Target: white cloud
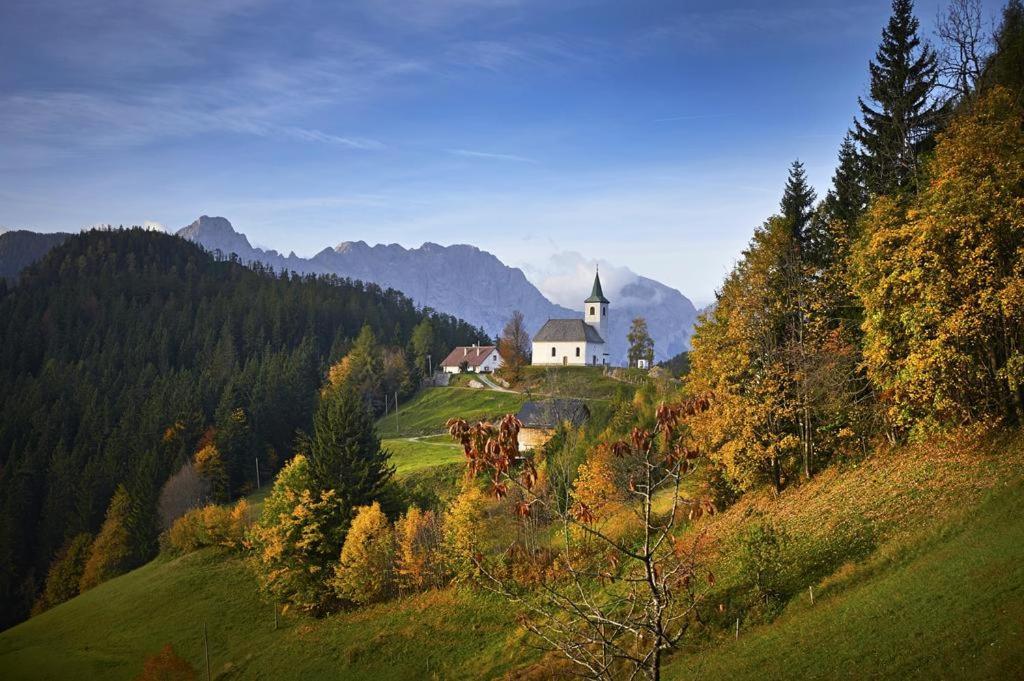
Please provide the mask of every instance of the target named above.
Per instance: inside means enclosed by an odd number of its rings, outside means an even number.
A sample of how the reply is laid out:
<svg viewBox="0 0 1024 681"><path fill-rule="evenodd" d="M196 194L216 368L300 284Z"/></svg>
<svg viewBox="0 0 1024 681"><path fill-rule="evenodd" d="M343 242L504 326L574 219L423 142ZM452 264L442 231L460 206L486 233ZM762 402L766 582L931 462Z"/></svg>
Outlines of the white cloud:
<svg viewBox="0 0 1024 681"><path fill-rule="evenodd" d="M572 309L579 307L581 303L590 293L596 271L600 268L600 276L605 296L618 302L626 302L621 290L638 279L638 275L627 267L616 266L607 261L585 257L578 252L564 251L552 254L548 259L522 266L525 275L546 297L556 303Z"/></svg>

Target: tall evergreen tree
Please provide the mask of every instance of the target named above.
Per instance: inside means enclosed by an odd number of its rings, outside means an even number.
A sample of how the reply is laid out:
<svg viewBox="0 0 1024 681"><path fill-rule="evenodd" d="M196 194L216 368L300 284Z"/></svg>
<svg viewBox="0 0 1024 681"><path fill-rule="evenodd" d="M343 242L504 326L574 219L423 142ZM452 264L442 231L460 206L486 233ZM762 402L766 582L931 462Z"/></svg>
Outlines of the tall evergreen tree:
<svg viewBox="0 0 1024 681"><path fill-rule="evenodd" d="M871 78L870 103L858 98L862 119L855 122L855 139L861 145L865 164L867 187L873 194L889 194L903 190L912 185L918 168L918 156L930 140L939 122L941 108L931 97L937 81L937 59L930 47L922 44L918 35L919 21L913 16L913 0L893 0L891 17L882 34L882 42L869 66Z"/></svg>
<svg viewBox="0 0 1024 681"><path fill-rule="evenodd" d="M995 50L989 57L985 65L981 79L982 88L1001 85L1019 94L1024 92L1024 3L1020 0L1009 0L1003 11L1001 23L994 36Z"/></svg>
<svg viewBox="0 0 1024 681"><path fill-rule="evenodd" d="M808 184L803 164L797 160L792 163L780 204L780 208L783 216L790 221L795 242L799 245L803 243L806 229L811 217L816 196L814 189Z"/></svg>
<svg viewBox="0 0 1024 681"><path fill-rule="evenodd" d="M315 486L320 490L335 490L348 508L369 504L378 497L395 470L389 465L390 453L380 447L380 440L375 430L372 413L356 391L349 384L323 393L314 416L313 434L309 443L310 473Z"/></svg>

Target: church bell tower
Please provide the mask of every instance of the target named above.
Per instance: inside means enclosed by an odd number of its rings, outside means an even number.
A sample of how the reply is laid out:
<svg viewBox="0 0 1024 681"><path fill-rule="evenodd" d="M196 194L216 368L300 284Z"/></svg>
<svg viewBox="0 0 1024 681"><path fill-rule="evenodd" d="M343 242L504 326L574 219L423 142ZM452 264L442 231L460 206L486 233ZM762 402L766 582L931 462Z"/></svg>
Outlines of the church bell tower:
<svg viewBox="0 0 1024 681"><path fill-rule="evenodd" d="M596 329L601 338L607 342L606 332L608 317L608 310L610 302L605 297L603 293L598 270L595 277L591 294L586 300L584 304L584 322Z"/></svg>

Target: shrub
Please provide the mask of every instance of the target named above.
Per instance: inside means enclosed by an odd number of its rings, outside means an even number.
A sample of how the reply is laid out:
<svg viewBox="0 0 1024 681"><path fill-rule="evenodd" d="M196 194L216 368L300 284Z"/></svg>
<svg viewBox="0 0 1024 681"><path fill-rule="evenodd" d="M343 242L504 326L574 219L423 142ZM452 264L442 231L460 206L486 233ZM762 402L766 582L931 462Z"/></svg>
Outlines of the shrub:
<svg viewBox="0 0 1024 681"><path fill-rule="evenodd" d="M236 550L243 546L248 528L251 524L250 515L250 508L247 501L242 499L232 507L213 505L191 510L174 522L167 534L167 543L171 550L181 553L187 553L209 546L223 546Z"/></svg>
<svg viewBox="0 0 1024 681"><path fill-rule="evenodd" d="M178 656L171 645L167 643L160 652L147 657L144 663L142 672L135 677L135 681L193 681L198 677L195 669L184 659Z"/></svg>
<svg viewBox="0 0 1024 681"><path fill-rule="evenodd" d="M390 522L381 510L379 503L375 502L369 506L358 507L344 543L332 583L339 597L356 603L365 604L384 600L394 592L395 537Z"/></svg>
<svg viewBox="0 0 1024 681"><path fill-rule="evenodd" d="M784 573L787 556L786 551L789 541L788 534L782 529L764 519L751 520L750 526L739 537L738 555L741 573L744 579L751 587L761 602L771 610L779 606L787 596Z"/></svg>

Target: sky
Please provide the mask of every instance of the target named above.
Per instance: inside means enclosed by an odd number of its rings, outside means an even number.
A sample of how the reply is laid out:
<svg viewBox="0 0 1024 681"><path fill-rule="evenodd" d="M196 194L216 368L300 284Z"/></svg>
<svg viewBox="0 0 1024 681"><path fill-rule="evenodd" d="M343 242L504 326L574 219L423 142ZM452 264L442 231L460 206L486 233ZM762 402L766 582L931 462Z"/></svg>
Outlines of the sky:
<svg viewBox="0 0 1024 681"><path fill-rule="evenodd" d="M139 224L176 230L203 214L225 216L256 245L306 256L346 240L419 246L423 242L476 244L539 281L558 282L598 260L675 286L699 305L707 304L759 224L776 210L790 162L801 159L820 196L827 190L839 145L867 88L867 68L890 10L887 2L793 2L513 0L354 0L343 2L240 0L4 0L0 5L0 228L74 231L93 224ZM940 1L916 3L924 37L931 38ZM985 15L995 17L1000 5L988 0Z"/></svg>

